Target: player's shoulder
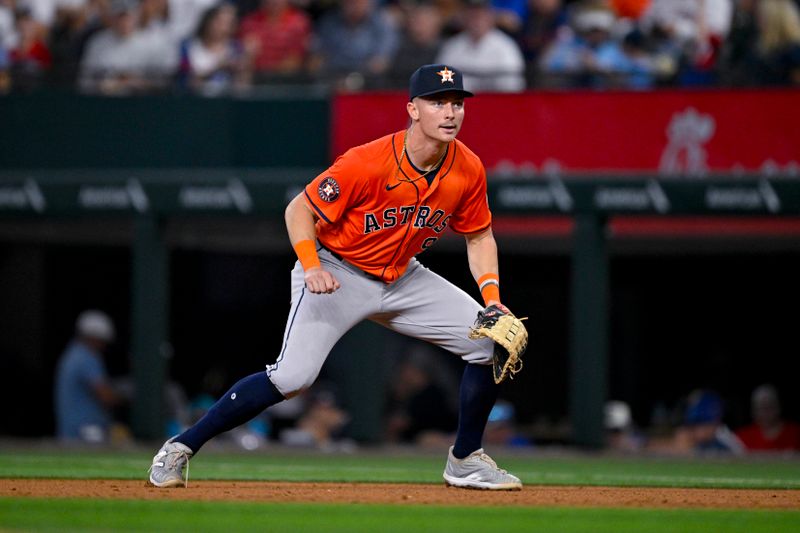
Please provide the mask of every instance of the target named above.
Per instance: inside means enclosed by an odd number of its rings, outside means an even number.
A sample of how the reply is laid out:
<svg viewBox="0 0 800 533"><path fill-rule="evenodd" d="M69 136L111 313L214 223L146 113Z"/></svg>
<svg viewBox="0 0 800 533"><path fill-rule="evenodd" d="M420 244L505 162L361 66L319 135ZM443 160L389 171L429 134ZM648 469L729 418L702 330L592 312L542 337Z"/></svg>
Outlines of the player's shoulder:
<svg viewBox="0 0 800 533"><path fill-rule="evenodd" d="M455 142L456 156L456 161L464 170L478 172L483 169L483 164L479 156L472 151L467 145L456 138Z"/></svg>

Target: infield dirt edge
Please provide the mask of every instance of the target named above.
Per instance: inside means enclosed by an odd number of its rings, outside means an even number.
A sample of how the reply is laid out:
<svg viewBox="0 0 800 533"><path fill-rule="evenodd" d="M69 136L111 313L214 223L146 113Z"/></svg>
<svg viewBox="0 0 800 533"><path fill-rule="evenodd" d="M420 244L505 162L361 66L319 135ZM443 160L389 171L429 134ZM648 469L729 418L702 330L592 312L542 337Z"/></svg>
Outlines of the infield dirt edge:
<svg viewBox="0 0 800 533"><path fill-rule="evenodd" d="M397 504L402 505L499 506L639 508L769 509L800 510L800 490L619 487L573 486L525 486L521 491L485 491L450 488L442 484L354 483L335 483L227 481L190 481L188 488L157 489L145 481L128 480L0 479L0 497L27 498L81 498L104 499L213 501L279 503Z"/></svg>

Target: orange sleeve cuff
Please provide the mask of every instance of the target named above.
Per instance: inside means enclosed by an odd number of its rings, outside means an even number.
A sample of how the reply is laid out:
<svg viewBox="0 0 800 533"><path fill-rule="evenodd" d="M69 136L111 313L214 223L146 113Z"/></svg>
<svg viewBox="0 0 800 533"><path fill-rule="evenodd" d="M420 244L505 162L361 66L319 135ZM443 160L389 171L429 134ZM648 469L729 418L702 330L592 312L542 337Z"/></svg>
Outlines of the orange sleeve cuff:
<svg viewBox="0 0 800 533"><path fill-rule="evenodd" d="M320 261L316 249L316 245L313 240L306 239L298 242L294 245L295 252L305 271L320 266Z"/></svg>
<svg viewBox="0 0 800 533"><path fill-rule="evenodd" d="M484 303L488 305L488 301L495 300L500 301L499 288L499 276L494 273L487 273L479 278L477 281L481 294L484 300Z"/></svg>

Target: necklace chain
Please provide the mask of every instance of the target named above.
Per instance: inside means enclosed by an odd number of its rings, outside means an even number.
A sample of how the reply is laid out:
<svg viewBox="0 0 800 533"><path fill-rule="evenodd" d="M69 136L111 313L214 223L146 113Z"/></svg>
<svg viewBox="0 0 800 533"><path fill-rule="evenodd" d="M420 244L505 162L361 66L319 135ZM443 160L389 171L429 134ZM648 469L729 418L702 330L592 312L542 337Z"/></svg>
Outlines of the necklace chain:
<svg viewBox="0 0 800 533"><path fill-rule="evenodd" d="M395 174L395 181L402 181L412 183L422 179L435 170L439 168L447 153L447 147L443 152L439 159L433 167L417 177L413 179L400 179L399 176L401 172L402 164L407 155L407 139L413 127L413 125L404 133L403 144L403 149L396 173ZM415 168L409 157L408 155L410 165Z"/></svg>

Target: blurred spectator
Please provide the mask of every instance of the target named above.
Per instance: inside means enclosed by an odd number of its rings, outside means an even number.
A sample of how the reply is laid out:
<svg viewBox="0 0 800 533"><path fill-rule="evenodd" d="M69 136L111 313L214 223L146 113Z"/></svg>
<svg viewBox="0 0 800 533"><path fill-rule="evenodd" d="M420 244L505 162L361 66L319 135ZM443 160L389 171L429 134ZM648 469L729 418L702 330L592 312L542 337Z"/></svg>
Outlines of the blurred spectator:
<svg viewBox="0 0 800 533"><path fill-rule="evenodd" d="M69 344L58 362L55 380L55 409L58 438L64 440L76 440L95 443L108 441L112 422L112 409L121 402L121 398L114 390L110 384L102 354L115 338L115 327L110 318L103 312L94 310L86 310L78 316L75 328L75 337Z"/></svg>
<svg viewBox="0 0 800 533"><path fill-rule="evenodd" d="M519 431L516 425L516 413L513 404L505 400L500 399L495 404L490 413L484 435L484 442L494 445L513 447L523 447L532 446L533 442Z"/></svg>
<svg viewBox="0 0 800 533"><path fill-rule="evenodd" d="M108 16L108 4L103 0L88 0L83 9L65 13L59 18L51 29L49 42L53 58L53 64L51 69L50 82L57 86L70 87L74 86L78 75L79 65L89 38L95 33L105 28L105 20Z"/></svg>
<svg viewBox="0 0 800 533"><path fill-rule="evenodd" d="M642 18L642 25L646 34L653 33L660 38L664 37L672 42L682 54L682 66L679 83L683 85L710 85L716 81L716 67L722 45L730 30L733 10L732 0L652 0L652 4Z"/></svg>
<svg viewBox="0 0 800 533"><path fill-rule="evenodd" d="M323 16L319 22L312 48L310 71L325 78L338 81L343 90L358 90L373 79L382 75L387 71L398 45L398 31L389 17L376 7L375 0L342 0L339 8Z"/></svg>
<svg viewBox="0 0 800 533"><path fill-rule="evenodd" d="M340 438L342 431L351 418L346 412L338 406L334 395L329 391L305 391L302 395L304 403L304 408L294 427L284 429L279 435L280 442L288 446L309 447L320 449L326 451L349 451L354 445L352 441Z"/></svg>
<svg viewBox="0 0 800 533"><path fill-rule="evenodd" d="M527 21L528 15L528 0L491 0L491 5L495 15L495 24L501 30L514 37L518 37Z"/></svg>
<svg viewBox="0 0 800 533"><path fill-rule="evenodd" d="M633 89L649 89L654 85L656 76L659 72L659 68L654 58L649 52L644 34L639 29L633 29L624 36L622 43L622 50L624 58L617 66L613 73L622 77L615 84Z"/></svg>
<svg viewBox="0 0 800 533"><path fill-rule="evenodd" d="M424 359L416 357L400 362L397 371L393 373L395 380L391 385L387 404L388 412L386 434L386 441L425 444L443 442L447 435L455 431L457 423L457 414L450 404L446 390L438 384Z"/></svg>
<svg viewBox="0 0 800 533"><path fill-rule="evenodd" d="M169 25L174 41L179 43L190 37L195 33L202 16L208 9L217 5L224 0L168 0Z"/></svg>
<svg viewBox="0 0 800 533"><path fill-rule="evenodd" d="M688 397L686 410L684 416L684 425L679 430L676 436L676 451L683 452L706 453L725 453L740 454L744 452L744 446L736 436L723 422L724 409L722 399L715 391L701 389L692 392Z"/></svg>
<svg viewBox="0 0 800 533"><path fill-rule="evenodd" d="M464 31L445 41L436 62L451 65L461 70L464 74L464 88L474 92L517 92L525 90L524 59L518 46L511 38L496 27L494 16L488 0L466 0L466 25Z"/></svg>
<svg viewBox="0 0 800 533"><path fill-rule="evenodd" d="M138 27L142 29L153 29L160 31L168 27L169 19L168 5L167 0L140 0L138 19Z"/></svg>
<svg viewBox="0 0 800 533"><path fill-rule="evenodd" d="M617 17L625 19L637 20L641 18L651 4L651 0L610 0L610 5Z"/></svg>
<svg viewBox="0 0 800 533"><path fill-rule="evenodd" d="M11 81L9 72L10 68L10 60L9 55L3 44L0 42L0 95L4 94L10 91L11 85Z"/></svg>
<svg viewBox="0 0 800 533"><path fill-rule="evenodd" d="M234 89L246 87L249 81L249 69L241 46L234 38L236 27L236 8L230 4L221 4L206 11L201 18L195 37L184 42L181 47L180 71L183 82L191 89L206 96L213 96L227 93Z"/></svg>
<svg viewBox="0 0 800 533"><path fill-rule="evenodd" d="M59 18L67 13L81 9L85 3L84 0L16 0L16 7L30 11L32 18L46 28L51 27L56 24Z"/></svg>
<svg viewBox="0 0 800 533"><path fill-rule="evenodd" d="M178 46L178 42L172 33L170 26L170 19L167 0L140 0L137 26L143 34L147 35L148 39L154 42L154 46L164 50Z"/></svg>
<svg viewBox="0 0 800 533"><path fill-rule="evenodd" d="M0 49L8 50L16 46L17 38L15 27L15 18L14 14L15 8L15 0L0 0Z"/></svg>
<svg viewBox="0 0 800 533"><path fill-rule="evenodd" d="M770 85L779 84L800 85L800 10L794 0L760 0L757 5L757 23L758 31L757 54L759 69L759 81Z"/></svg>
<svg viewBox="0 0 800 533"><path fill-rule="evenodd" d="M440 12L432 3L422 2L413 6L408 13L404 27L404 34L399 48L386 75L388 86L399 88L405 88L412 73L422 64L434 64L442 42L442 18Z"/></svg>
<svg viewBox="0 0 800 533"><path fill-rule="evenodd" d="M527 62L532 65L537 65L543 53L557 37L558 33L561 29L566 29L568 20L563 0L529 0L530 12L520 39L524 56ZM531 68L529 74L534 77L538 72L538 68Z"/></svg>
<svg viewBox="0 0 800 533"><path fill-rule="evenodd" d="M653 74L655 67L651 58L645 48L644 37L636 29L627 35L622 46L613 38L612 31L616 19L612 12L587 3L575 12L571 22L575 32L563 32L542 58L540 66L545 73L555 75L548 82L563 86L600 88L610 86L614 87L647 88L653 84Z"/></svg>
<svg viewBox="0 0 800 533"><path fill-rule="evenodd" d="M15 89L27 89L37 87L43 79L44 75L51 65L52 61L51 55L46 43L47 29L31 17L30 9L19 8L16 13L16 21L17 39L15 47L11 49L10 55L12 82Z"/></svg>
<svg viewBox="0 0 800 533"><path fill-rule="evenodd" d="M462 7L462 0L433 0L434 5L438 10L442 21L443 37L450 37L462 31L464 27L464 15Z"/></svg>
<svg viewBox="0 0 800 533"><path fill-rule="evenodd" d="M737 86L754 84L756 82L754 68L756 57L756 44L758 36L756 17L756 7L760 0L737 0L734 9L730 32L721 52L720 65L721 82L725 85Z"/></svg>
<svg viewBox="0 0 800 533"><path fill-rule="evenodd" d="M246 16L240 26L240 37L252 60L252 67L256 77L267 77L277 75L296 75L302 72L305 66L311 35L311 22L306 14L290 5L288 0L262 0L260 9Z"/></svg>
<svg viewBox="0 0 800 533"><path fill-rule="evenodd" d="M781 415L781 406L777 390L774 386L766 384L758 387L753 391L751 398L751 408L752 424L737 430L736 434L749 451L800 450L800 425L783 419Z"/></svg>
<svg viewBox="0 0 800 533"><path fill-rule="evenodd" d="M641 432L637 431L634 425L630 407L626 402L613 400L605 403L604 410L604 426L606 430L606 443L609 449L621 452L637 452L642 450L645 444L645 439Z"/></svg>
<svg viewBox="0 0 800 533"><path fill-rule="evenodd" d="M166 86L177 66L178 52L157 35L137 29L138 6L136 0L112 0L109 13L110 19L110 27L97 33L90 38L80 68L80 86L84 91L112 95L124 95L161 89Z"/></svg>

